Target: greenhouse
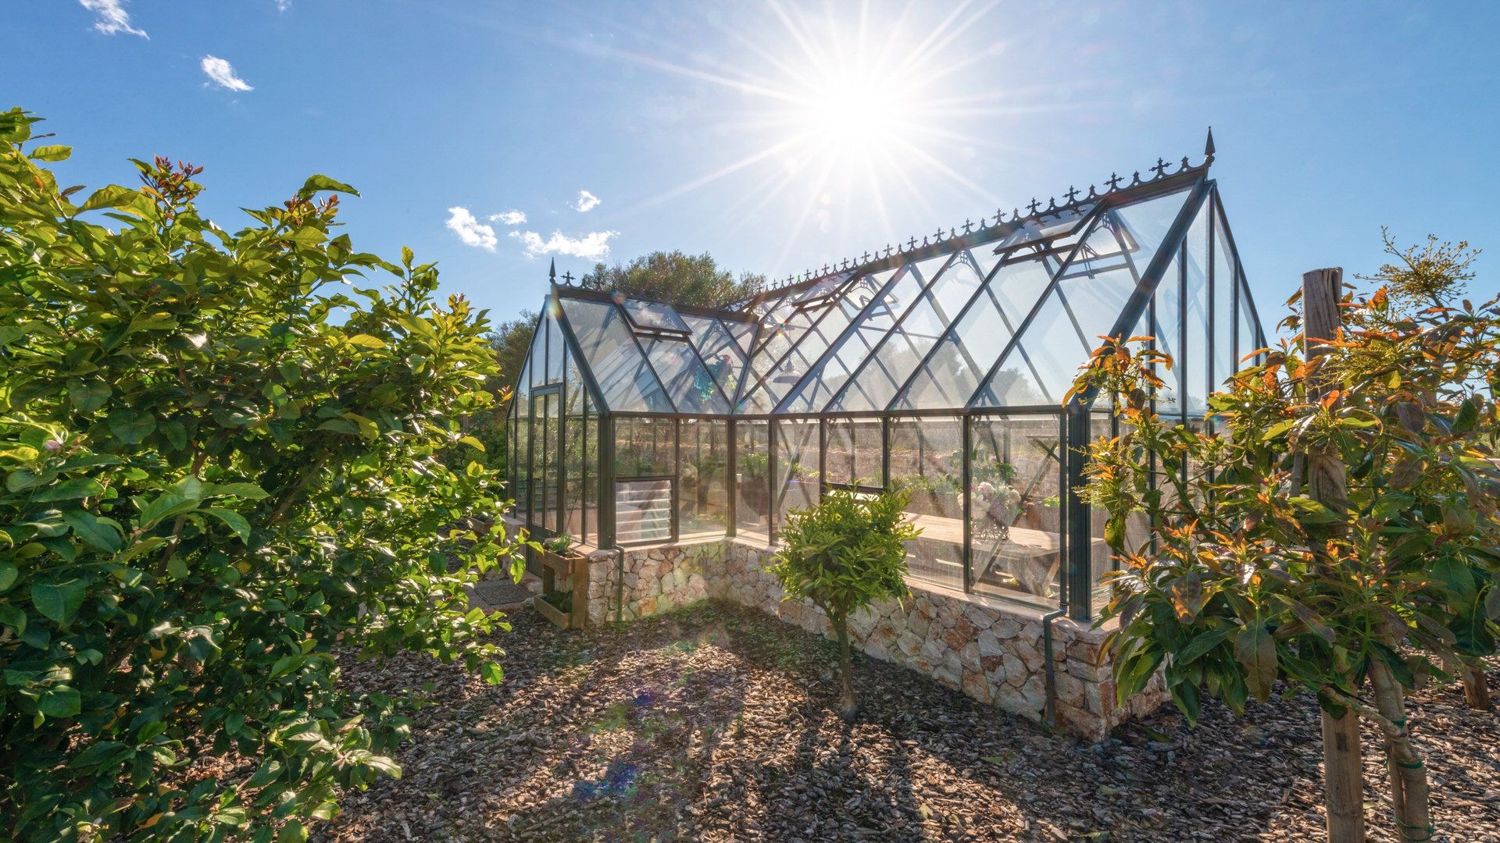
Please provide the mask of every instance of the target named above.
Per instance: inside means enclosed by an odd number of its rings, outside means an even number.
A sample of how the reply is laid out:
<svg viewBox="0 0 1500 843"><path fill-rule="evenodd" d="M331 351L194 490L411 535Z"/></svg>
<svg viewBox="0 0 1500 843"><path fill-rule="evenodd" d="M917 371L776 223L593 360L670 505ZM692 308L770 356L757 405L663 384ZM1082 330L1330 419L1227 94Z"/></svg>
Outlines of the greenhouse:
<svg viewBox="0 0 1500 843"><path fill-rule="evenodd" d="M1113 431L1111 410L1085 393L1063 403L1079 369L1104 336L1146 335L1174 360L1158 409L1192 424L1205 416L1207 394L1265 342L1215 182L1210 177L1212 136L1203 163L1158 164L1141 174L973 222L810 273L721 311L632 298L554 280L511 404L508 448L518 519L539 536L564 535L598 550L687 542L719 536L772 547L789 512L815 504L827 490L908 489L910 515L923 532L909 547L909 574L915 583L1002 598L1088 620L1104 597L1099 580L1111 564L1101 517L1078 499L1087 441Z"/></svg>

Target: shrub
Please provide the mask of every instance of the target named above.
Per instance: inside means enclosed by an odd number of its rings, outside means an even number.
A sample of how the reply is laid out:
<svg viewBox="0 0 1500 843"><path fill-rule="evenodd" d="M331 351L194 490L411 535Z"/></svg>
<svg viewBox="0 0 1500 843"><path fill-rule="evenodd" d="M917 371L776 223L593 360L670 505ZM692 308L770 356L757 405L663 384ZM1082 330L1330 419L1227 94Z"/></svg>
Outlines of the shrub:
<svg viewBox="0 0 1500 843"><path fill-rule="evenodd" d="M867 499L846 490L832 490L814 507L790 513L782 533L783 546L770 570L782 584L787 599L807 599L827 614L840 647L841 707L846 717L854 714L857 708L851 680L851 655L847 623L849 615L877 600L905 597L906 552L904 544L921 533L903 517L908 500L905 491L892 491Z"/></svg>
<svg viewBox="0 0 1500 843"><path fill-rule="evenodd" d="M466 519L499 516L501 489L496 475L470 460L451 470L444 459L474 448L458 422L492 400L479 386L494 370L484 322L459 296L436 304L437 272L404 250L401 266L355 250L346 234L335 235L337 193L355 191L324 176L313 176L281 206L248 211L250 226L230 234L196 209L198 167L136 161L140 187L106 186L82 198L41 165L68 157L67 147L30 144L34 116L0 112L0 563L0 837L23 839L305 837L304 821L334 814L336 789L400 772L383 753L406 733L390 698L357 695L338 684L337 647L375 657L413 648L500 680L491 633L504 624L467 607L463 586L502 559L517 567L514 538L465 528ZM389 288L369 289L364 274L389 275Z"/></svg>
<svg viewBox="0 0 1500 843"><path fill-rule="evenodd" d="M1170 362L1154 351L1111 342L1097 352L1078 388L1098 387L1114 398L1126 433L1092 445L1087 496L1110 514L1106 535L1123 563L1102 618L1121 621L1110 638L1120 699L1141 690L1159 668L1176 705L1195 721L1203 693L1218 697L1240 712L1250 696L1265 700L1277 679L1315 693L1325 713L1325 736L1352 712L1377 726L1385 738L1395 819L1405 839L1430 839L1426 775L1411 734L1403 695L1425 677L1467 672L1467 660L1496 653L1500 602L1500 472L1496 442L1500 426L1500 300L1476 306L1460 298L1472 254L1434 241L1419 249L1391 250L1397 261L1383 268L1373 290L1346 293L1338 304L1345 324L1336 337L1288 340L1211 397L1207 431L1185 428L1155 415L1153 397ZM1153 528L1139 547L1125 546L1125 519L1138 511ZM1153 464L1161 487L1149 488ZM1352 724L1357 769L1358 722Z"/></svg>

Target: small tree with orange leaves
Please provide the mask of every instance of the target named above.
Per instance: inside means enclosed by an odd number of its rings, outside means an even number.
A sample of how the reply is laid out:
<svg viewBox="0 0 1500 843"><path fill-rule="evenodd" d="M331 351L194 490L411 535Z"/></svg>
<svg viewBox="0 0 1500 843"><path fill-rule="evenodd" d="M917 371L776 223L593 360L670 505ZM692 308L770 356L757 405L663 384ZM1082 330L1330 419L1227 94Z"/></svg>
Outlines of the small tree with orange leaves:
<svg viewBox="0 0 1500 843"><path fill-rule="evenodd" d="M1500 617L1500 521L1496 434L1500 427L1500 314L1494 300L1478 308L1461 299L1473 252L1437 241L1401 251L1386 243L1394 260L1373 277L1374 289L1342 296L1343 329L1335 337L1286 340L1215 395L1203 430L1180 426L1155 414L1153 398L1170 359L1137 343L1109 343L1097 352L1075 389L1095 389L1113 396L1124 434L1092 445L1087 498L1110 515L1107 536L1122 565L1102 620L1120 620L1110 639L1121 700L1139 691L1160 670L1177 706L1194 722L1202 694L1220 698L1238 713L1250 696L1265 700L1277 680L1313 692L1330 717L1353 712L1377 725L1385 737L1394 819L1404 840L1430 838L1426 769L1411 734L1404 694L1427 676L1446 677L1466 671L1474 659L1497 651L1496 622ZM1151 523L1151 542L1127 547L1124 519L1139 512ZM1332 466L1343 479L1335 494L1314 494L1315 474ZM1283 325L1296 332L1302 323L1295 313Z"/></svg>

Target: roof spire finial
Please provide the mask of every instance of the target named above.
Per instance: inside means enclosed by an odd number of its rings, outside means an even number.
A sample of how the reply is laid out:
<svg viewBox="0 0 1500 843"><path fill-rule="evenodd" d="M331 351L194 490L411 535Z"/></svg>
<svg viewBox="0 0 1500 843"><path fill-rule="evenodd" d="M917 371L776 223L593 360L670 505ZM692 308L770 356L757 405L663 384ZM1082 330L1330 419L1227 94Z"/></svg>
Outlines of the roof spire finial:
<svg viewBox="0 0 1500 843"><path fill-rule="evenodd" d="M549 281L554 284L556 280L555 262L555 258L552 258L550 262L549 273Z"/></svg>
<svg viewBox="0 0 1500 843"><path fill-rule="evenodd" d="M1204 153L1207 160L1210 161L1214 158L1215 150L1211 126L1208 127L1206 142Z"/></svg>

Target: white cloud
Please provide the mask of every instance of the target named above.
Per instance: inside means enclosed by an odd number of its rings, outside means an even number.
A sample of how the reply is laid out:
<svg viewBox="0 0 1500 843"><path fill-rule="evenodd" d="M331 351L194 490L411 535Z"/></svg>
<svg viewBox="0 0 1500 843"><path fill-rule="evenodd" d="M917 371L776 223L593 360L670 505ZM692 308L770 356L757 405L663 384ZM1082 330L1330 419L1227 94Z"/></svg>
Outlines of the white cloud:
<svg viewBox="0 0 1500 843"><path fill-rule="evenodd" d="M556 254L587 259L599 259L609 254L608 241L620 233L616 231L591 232L576 238L571 238L555 230L545 241L538 232L526 231L511 231L510 236L520 240L528 257L534 257L545 254Z"/></svg>
<svg viewBox="0 0 1500 843"><path fill-rule="evenodd" d="M571 206L576 210L582 213L587 213L600 204L602 200L587 190L580 190L577 201Z"/></svg>
<svg viewBox="0 0 1500 843"><path fill-rule="evenodd" d="M453 231L465 245L484 249L491 252L495 251L498 240L494 230L491 226L480 223L468 209L461 206L448 208L450 216L446 223L446 227Z"/></svg>
<svg viewBox="0 0 1500 843"><path fill-rule="evenodd" d="M124 33L149 38L146 32L131 25L128 12L124 8L124 0L79 0L81 6L95 14L96 18L93 28L106 35Z"/></svg>
<svg viewBox="0 0 1500 843"><path fill-rule="evenodd" d="M290 8L292 4L291 0L275 0L275 3L279 12L285 12Z"/></svg>
<svg viewBox="0 0 1500 843"><path fill-rule="evenodd" d="M499 222L511 226L522 224L527 222L527 215L522 211L513 209L503 212L489 215L487 219L492 222Z"/></svg>
<svg viewBox="0 0 1500 843"><path fill-rule="evenodd" d="M237 76L232 66L227 60L210 55L205 55L201 61L201 68L213 83L221 87L232 91L243 92L252 91L253 87Z"/></svg>

